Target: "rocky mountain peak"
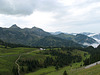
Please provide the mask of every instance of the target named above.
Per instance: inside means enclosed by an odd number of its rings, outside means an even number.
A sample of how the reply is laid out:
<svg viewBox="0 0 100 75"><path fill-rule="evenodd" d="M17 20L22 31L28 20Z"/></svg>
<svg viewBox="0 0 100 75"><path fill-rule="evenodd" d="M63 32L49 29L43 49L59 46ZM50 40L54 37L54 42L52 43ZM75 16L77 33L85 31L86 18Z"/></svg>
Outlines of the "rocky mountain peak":
<svg viewBox="0 0 100 75"><path fill-rule="evenodd" d="M14 24L9 28L21 28L19 27L15 24Z"/></svg>
<svg viewBox="0 0 100 75"><path fill-rule="evenodd" d="M34 26L34 28L33 26L31 30L34 31L40 31L44 32L45 31L40 28Z"/></svg>

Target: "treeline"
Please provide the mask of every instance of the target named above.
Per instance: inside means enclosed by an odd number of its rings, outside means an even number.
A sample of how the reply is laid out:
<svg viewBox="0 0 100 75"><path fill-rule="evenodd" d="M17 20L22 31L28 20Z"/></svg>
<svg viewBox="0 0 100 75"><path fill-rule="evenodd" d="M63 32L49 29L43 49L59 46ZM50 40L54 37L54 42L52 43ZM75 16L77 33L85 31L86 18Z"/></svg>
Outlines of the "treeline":
<svg viewBox="0 0 100 75"><path fill-rule="evenodd" d="M5 42L1 40L0 41L0 45L2 45L6 48L11 47L11 48L22 47L31 47L29 46L28 46L20 44L14 44Z"/></svg>

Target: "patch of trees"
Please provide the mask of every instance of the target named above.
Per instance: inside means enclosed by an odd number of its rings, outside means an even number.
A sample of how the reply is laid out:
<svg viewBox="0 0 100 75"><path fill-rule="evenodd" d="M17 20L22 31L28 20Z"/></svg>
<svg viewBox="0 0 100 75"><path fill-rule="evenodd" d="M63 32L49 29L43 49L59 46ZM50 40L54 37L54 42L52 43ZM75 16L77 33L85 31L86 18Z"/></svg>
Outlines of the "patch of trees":
<svg viewBox="0 0 100 75"><path fill-rule="evenodd" d="M58 56L55 58L55 64L59 66L60 67L62 67L66 65L66 66L70 65L73 61L76 62L81 62L82 58L81 56L75 55L74 56L69 52L66 53L68 54L64 53L58 52L54 50L52 50L51 53L51 55L56 56L54 55Z"/></svg>
<svg viewBox="0 0 100 75"><path fill-rule="evenodd" d="M46 57L45 61L44 59L44 64L43 64L46 69L47 67L48 66L52 66L54 63L54 59L51 57Z"/></svg>
<svg viewBox="0 0 100 75"><path fill-rule="evenodd" d="M21 71L22 73L27 72L33 72L37 69L41 67L41 66L38 60L19 60L19 65L23 67L21 67ZM24 67L25 66L27 67Z"/></svg>
<svg viewBox="0 0 100 75"><path fill-rule="evenodd" d="M55 59L51 58L50 57L45 60L48 60L50 65L47 66L50 66L51 64L52 63L53 66L54 64L55 68L59 69L58 68L62 67L67 66L74 62L74 63L77 62L81 62L82 58L80 55L75 55L73 56L70 52L70 51L66 53L59 52L62 50L57 49L59 50L56 50L52 49L54 50L44 51L43 54L51 55L57 57ZM53 61L51 62L49 61Z"/></svg>
<svg viewBox="0 0 100 75"><path fill-rule="evenodd" d="M90 58L88 58L85 60L84 61L84 65L88 65L94 63L98 61L100 61L100 44L97 48L93 48L92 46L86 48L86 51L90 53Z"/></svg>

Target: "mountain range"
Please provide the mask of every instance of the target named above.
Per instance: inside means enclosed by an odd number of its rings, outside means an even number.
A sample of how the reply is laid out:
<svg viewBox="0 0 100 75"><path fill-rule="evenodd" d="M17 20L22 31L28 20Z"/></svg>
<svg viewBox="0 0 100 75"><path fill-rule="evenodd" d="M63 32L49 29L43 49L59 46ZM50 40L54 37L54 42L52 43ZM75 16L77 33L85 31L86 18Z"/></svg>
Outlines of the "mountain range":
<svg viewBox="0 0 100 75"><path fill-rule="evenodd" d="M57 36L61 34L68 34L73 36L73 35L76 36L77 34L82 34L82 35L85 35L95 40L95 41L97 41L97 42L94 42L94 43L92 42L92 43L85 42L83 43L85 45L91 46L91 45L95 47L97 47L99 43L100 44L100 33L82 32L82 33L64 33L64 32L61 32L59 31L59 32L50 33L54 35L57 35ZM98 42L98 43L97 43Z"/></svg>
<svg viewBox="0 0 100 75"><path fill-rule="evenodd" d="M44 47L73 47L71 46L77 47L85 45L90 44L90 45L95 43L96 44L100 44L93 38L95 38L99 39L100 35L100 34L96 36L97 35L89 37L91 36L89 35L92 35L92 33L90 34L82 34L82 33L74 35L72 34L64 33L60 32L56 34L57 33L53 33L47 32L45 31L40 28L35 27L31 28L26 28L22 29L15 24L13 25L9 28L4 28L0 27L0 39L4 41L4 42L17 44L21 44L30 46L34 46L38 47L36 46L41 47L39 46Z"/></svg>
<svg viewBox="0 0 100 75"><path fill-rule="evenodd" d="M94 39L100 44L100 33L89 33L89 32L85 32L80 34L81 34L87 35L88 37L90 37ZM84 33L85 33L85 34ZM87 34L86 33L87 33Z"/></svg>

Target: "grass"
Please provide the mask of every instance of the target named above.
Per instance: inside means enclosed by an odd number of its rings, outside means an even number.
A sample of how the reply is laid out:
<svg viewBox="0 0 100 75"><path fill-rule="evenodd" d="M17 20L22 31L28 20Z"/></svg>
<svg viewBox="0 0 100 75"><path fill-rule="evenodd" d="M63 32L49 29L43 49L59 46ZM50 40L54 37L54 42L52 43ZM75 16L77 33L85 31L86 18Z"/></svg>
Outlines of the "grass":
<svg viewBox="0 0 100 75"><path fill-rule="evenodd" d="M7 75L12 75L12 67L16 64L14 63L18 56L19 55L14 55L16 56L12 56L0 57L0 74L4 75L9 74Z"/></svg>
<svg viewBox="0 0 100 75"><path fill-rule="evenodd" d="M54 71L56 71L54 67L55 66L51 66L53 67L43 68L35 72L26 74L27 75L44 75Z"/></svg>
<svg viewBox="0 0 100 75"><path fill-rule="evenodd" d="M12 55L25 53L35 50L37 49L35 48L28 48L20 47L18 48L7 48L9 49L4 48L0 48L0 56L7 55Z"/></svg>
<svg viewBox="0 0 100 75"><path fill-rule="evenodd" d="M56 71L55 67L50 67L41 69L35 72L29 73L24 75L63 75L63 73L65 70L69 73L68 74L70 73L72 69L76 69L76 68L80 67L80 63L75 63L71 65L73 66L71 67L72 66L67 66L59 69L59 70Z"/></svg>
<svg viewBox="0 0 100 75"><path fill-rule="evenodd" d="M69 75L100 75L100 64L95 66L94 66L87 69L78 69L70 73Z"/></svg>
<svg viewBox="0 0 100 75"><path fill-rule="evenodd" d="M22 47L16 48L5 48L1 47L0 50L0 75L8 75L6 74L11 75L12 75L12 70L13 66L16 66L15 61L21 53L22 54L23 54L37 50L36 48L26 48Z"/></svg>

